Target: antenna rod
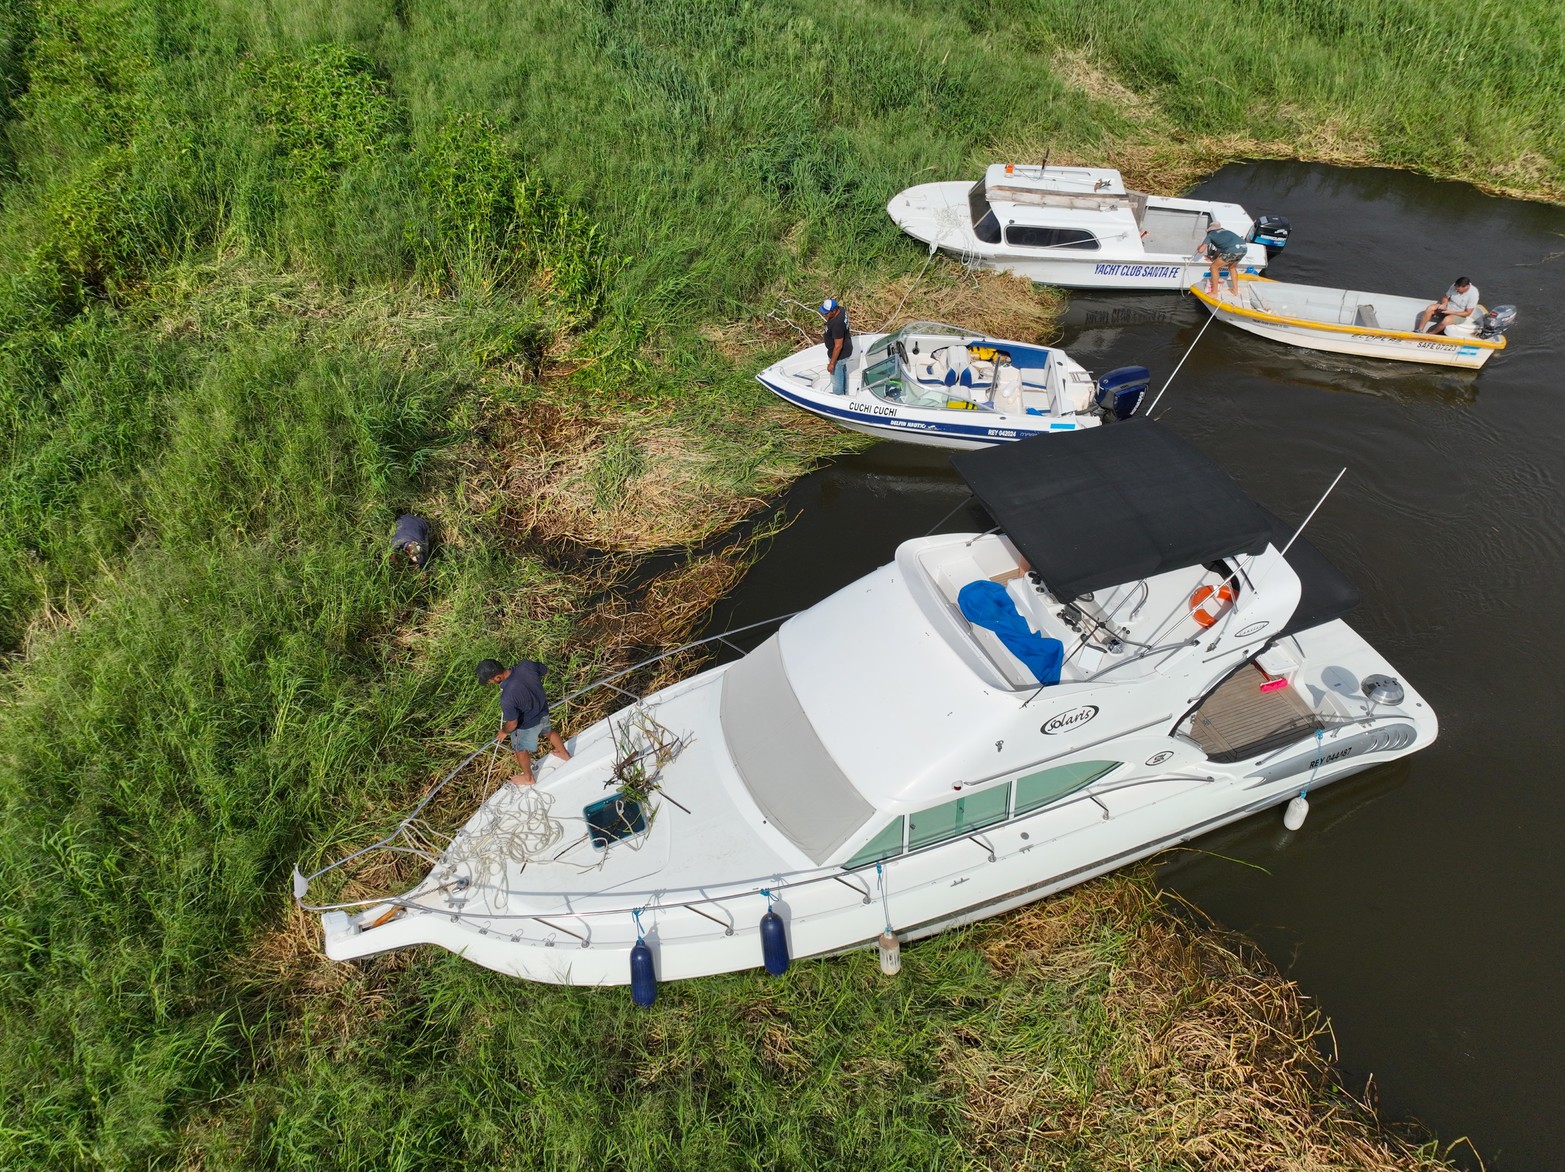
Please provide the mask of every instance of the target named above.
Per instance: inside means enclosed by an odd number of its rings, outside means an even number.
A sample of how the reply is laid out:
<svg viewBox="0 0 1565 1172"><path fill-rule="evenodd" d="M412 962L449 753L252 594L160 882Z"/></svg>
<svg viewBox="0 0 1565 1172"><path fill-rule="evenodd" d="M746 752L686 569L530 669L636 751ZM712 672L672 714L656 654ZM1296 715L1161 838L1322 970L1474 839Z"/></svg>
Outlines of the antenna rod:
<svg viewBox="0 0 1565 1172"><path fill-rule="evenodd" d="M1150 406L1142 413L1144 417L1150 414L1190 354L1213 319L1210 314L1206 321L1189 347Z"/></svg>
<svg viewBox="0 0 1565 1172"><path fill-rule="evenodd" d="M1301 534L1303 530L1337 485L1345 474L1347 468L1343 467L1326 491L1280 552L1284 555Z"/></svg>

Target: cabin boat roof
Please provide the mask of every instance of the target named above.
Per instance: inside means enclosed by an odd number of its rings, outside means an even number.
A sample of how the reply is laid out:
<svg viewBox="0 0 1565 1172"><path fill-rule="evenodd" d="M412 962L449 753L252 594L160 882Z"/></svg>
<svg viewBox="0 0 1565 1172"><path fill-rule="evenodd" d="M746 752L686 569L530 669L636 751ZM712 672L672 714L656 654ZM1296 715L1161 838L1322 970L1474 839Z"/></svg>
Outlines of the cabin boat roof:
<svg viewBox="0 0 1565 1172"><path fill-rule="evenodd" d="M1066 167L1055 166L1046 168L1014 164L1008 174L1005 163L988 165L985 172L985 185L991 199L1008 199L1014 202L1030 202L1049 195L1125 198L1129 193L1118 170L1110 168Z"/></svg>

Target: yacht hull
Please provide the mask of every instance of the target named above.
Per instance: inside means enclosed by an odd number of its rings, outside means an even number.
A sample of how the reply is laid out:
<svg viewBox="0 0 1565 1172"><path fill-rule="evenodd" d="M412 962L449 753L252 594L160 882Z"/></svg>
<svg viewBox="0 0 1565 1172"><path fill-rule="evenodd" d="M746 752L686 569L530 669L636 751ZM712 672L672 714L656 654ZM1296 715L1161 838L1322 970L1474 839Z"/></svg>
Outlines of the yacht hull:
<svg viewBox="0 0 1565 1172"><path fill-rule="evenodd" d="M1161 809L1104 817L1100 810L1074 811L1074 821L1086 824L1051 836L1049 825L1068 811L1055 810L884 863L879 876L873 866L842 872L808 886L785 890L775 902L763 892L764 878L742 896L705 904L694 901L645 908L640 917L660 980L676 980L762 967L760 919L771 908L784 919L792 957L799 960L871 947L888 925L906 942L1011 911L1292 799L1304 779L1289 776L1257 789L1247 789L1240 777L1221 784L1223 791L1155 802ZM564 914L542 917L548 924L524 923L504 917L415 909L382 926L364 930L345 912L325 916L325 950L332 959L347 960L413 945L434 944L495 971L543 983L592 986L629 984L635 920L627 913L606 922ZM1393 752L1318 770L1308 786L1312 791L1401 755ZM648 891L645 899L655 905L659 893Z"/></svg>

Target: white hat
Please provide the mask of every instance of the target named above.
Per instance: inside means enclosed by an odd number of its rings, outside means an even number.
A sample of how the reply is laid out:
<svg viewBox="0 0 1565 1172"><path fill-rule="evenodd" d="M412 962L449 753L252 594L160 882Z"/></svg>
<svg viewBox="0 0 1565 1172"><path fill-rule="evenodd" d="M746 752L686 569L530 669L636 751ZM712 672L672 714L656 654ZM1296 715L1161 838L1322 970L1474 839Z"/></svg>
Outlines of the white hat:
<svg viewBox="0 0 1565 1172"><path fill-rule="evenodd" d="M818 309L818 312L825 315L839 308L839 304L835 299L827 298L821 304Z"/></svg>

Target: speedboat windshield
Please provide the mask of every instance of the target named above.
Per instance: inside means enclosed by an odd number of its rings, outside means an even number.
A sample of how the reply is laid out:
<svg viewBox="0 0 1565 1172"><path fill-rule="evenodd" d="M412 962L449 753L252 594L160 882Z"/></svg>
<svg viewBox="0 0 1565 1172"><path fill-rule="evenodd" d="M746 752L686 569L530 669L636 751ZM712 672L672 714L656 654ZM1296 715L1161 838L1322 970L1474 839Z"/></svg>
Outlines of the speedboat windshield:
<svg viewBox="0 0 1565 1172"><path fill-rule="evenodd" d="M956 338L971 339L980 337L971 331L943 323L923 321L909 323L877 340L870 348L866 357L866 364L871 365L883 358L906 353L910 342L914 339Z"/></svg>
<svg viewBox="0 0 1565 1172"><path fill-rule="evenodd" d="M913 336L945 336L961 338L971 338L977 336L971 331L947 324L935 322L920 321L910 323L883 338L880 345L887 346L904 341Z"/></svg>

